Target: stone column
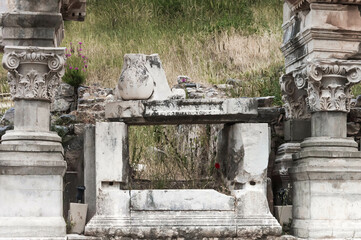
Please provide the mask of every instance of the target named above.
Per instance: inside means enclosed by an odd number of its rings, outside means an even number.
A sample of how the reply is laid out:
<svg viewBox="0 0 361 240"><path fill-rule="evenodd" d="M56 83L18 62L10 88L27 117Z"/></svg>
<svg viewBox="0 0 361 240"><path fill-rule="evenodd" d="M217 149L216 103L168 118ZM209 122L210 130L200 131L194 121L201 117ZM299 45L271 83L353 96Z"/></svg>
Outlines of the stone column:
<svg viewBox="0 0 361 240"><path fill-rule="evenodd" d="M244 219L248 218L247 224L254 226L252 230L267 235L276 235L281 234L281 228L270 212L267 200L267 173L268 161L270 150L270 130L267 123L236 123L227 125L221 130L218 137L217 154L217 160L221 165L222 173L228 186L236 200L236 213L237 219Z"/></svg>
<svg viewBox="0 0 361 240"><path fill-rule="evenodd" d="M64 239L66 232L62 206L63 197L63 177L66 167L66 163L63 159L63 149L61 143L61 139L57 134L50 131L50 101L56 90L64 70L64 48L11 47L5 47L5 53L3 59L3 66L9 71L8 80L11 90L12 97L15 103L15 111L14 130L5 132L0 147L0 238L9 239L38 237L36 239Z"/></svg>
<svg viewBox="0 0 361 240"><path fill-rule="evenodd" d="M360 9L361 1L335 0L326 1L322 0L286 0L284 6L284 35L283 44L281 48L285 56L285 73L293 76L295 85L299 88L304 88L307 92L306 102L311 112L311 127L312 137L305 139L300 145L301 151L293 155L293 166L289 171L293 185L293 214L292 231L297 237L311 239L338 239L357 238L361 237L361 172L361 154L357 148L357 144L352 138L346 138L346 123L347 113L350 109L351 86L361 81L360 61L361 53L359 48L361 40L361 20Z"/></svg>
<svg viewBox="0 0 361 240"><path fill-rule="evenodd" d="M122 224L126 223L130 223L130 191L128 186L129 170L128 131L128 126L122 122L98 122L95 128L95 167L96 203L96 212L90 221L86 226L85 231L85 235L97 236L98 233L104 231L111 226L122 228ZM129 229L123 228L125 234Z"/></svg>
<svg viewBox="0 0 361 240"><path fill-rule="evenodd" d="M63 20L60 12L61 0L9 0L0 2L0 31L1 39L0 43L4 46L3 66L8 72L8 81L15 106L14 130L5 132L0 147L0 239L66 239L66 226L63 216L63 178L66 168L66 163L63 158L63 149L61 143L61 139L57 134L50 131L50 103L64 72L65 54L65 48L57 48L63 36Z"/></svg>
<svg viewBox="0 0 361 240"><path fill-rule="evenodd" d="M284 133L284 137L285 143L279 146L276 157L272 177L273 187L275 196L275 205L292 205L292 191L291 182L288 170L292 165L292 154L297 153L300 149L300 142L305 138L311 136L311 127L310 114L305 100L307 96L307 93L304 86L296 86L293 75L285 74L280 78L280 82L282 94L283 106L285 110ZM275 206L275 211L281 210L280 207Z"/></svg>
<svg viewBox="0 0 361 240"><path fill-rule="evenodd" d="M307 89L308 94L307 101L312 113L311 119L312 137L305 140L301 143L301 151L293 156L294 163L290 171L294 186L293 207L293 223L292 228L295 235L304 238L323 238L327 237L340 238L361 237L361 215L357 213L361 211L361 154L357 148L357 144L352 138L346 138L346 120L350 105L351 96L350 91L351 86L361 81L361 65L358 61L342 60L311 60L295 72L296 82L308 84Z"/></svg>
<svg viewBox="0 0 361 240"><path fill-rule="evenodd" d="M50 103L58 88L61 78L64 73L65 54L65 48L50 48L28 47L6 47L3 59L3 67L8 70L8 81L10 88L11 94L15 104L15 109L14 130L6 132L2 139L2 144L30 144L61 145L61 138L54 132L50 132Z"/></svg>

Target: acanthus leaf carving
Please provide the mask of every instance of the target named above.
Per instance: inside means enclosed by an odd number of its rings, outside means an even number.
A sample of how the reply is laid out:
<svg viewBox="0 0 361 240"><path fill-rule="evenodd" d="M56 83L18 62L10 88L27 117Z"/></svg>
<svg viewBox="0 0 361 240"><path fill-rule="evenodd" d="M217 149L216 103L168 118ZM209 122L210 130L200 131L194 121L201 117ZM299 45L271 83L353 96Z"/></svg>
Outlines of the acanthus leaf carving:
<svg viewBox="0 0 361 240"><path fill-rule="evenodd" d="M307 101L309 107L312 112L321 111L337 111L348 112L350 109L351 91L350 87L361 81L361 65L359 62L348 60L316 60L308 61L307 64L298 69L296 74L302 72L304 73L306 68L306 73L304 77L308 82L307 91L308 96Z"/></svg>
<svg viewBox="0 0 361 240"><path fill-rule="evenodd" d="M310 118L310 113L307 107L306 100L307 94L304 88L305 83L299 84L302 80L301 80L297 84L297 80L290 75L284 75L280 78L280 82L282 93L282 99L284 103L284 107L286 114L286 119L306 119ZM302 85L303 85L303 88L297 88Z"/></svg>
<svg viewBox="0 0 361 240"><path fill-rule="evenodd" d="M60 48L46 49L34 47L6 47L4 56L2 61L4 68L8 70L8 82L10 87L10 91L13 99L38 99L51 100L54 96L62 76L63 76L65 71L64 66L65 62L64 49ZM19 66L23 64L28 66L20 70ZM23 71L20 74L19 71Z"/></svg>

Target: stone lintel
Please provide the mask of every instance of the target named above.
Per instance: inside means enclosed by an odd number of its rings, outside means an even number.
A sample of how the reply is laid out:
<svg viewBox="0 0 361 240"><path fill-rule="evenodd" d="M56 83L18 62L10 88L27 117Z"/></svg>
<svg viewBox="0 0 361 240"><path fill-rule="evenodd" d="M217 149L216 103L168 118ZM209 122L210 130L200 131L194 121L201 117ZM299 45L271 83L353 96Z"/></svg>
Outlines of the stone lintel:
<svg viewBox="0 0 361 240"><path fill-rule="evenodd" d="M162 124L202 124L236 122L244 122L249 120L257 115L257 100L250 98L239 98L237 99L199 99L177 100L151 101L121 101L108 103L105 108L105 114L108 119L112 121L123 121L128 124L133 125Z"/></svg>

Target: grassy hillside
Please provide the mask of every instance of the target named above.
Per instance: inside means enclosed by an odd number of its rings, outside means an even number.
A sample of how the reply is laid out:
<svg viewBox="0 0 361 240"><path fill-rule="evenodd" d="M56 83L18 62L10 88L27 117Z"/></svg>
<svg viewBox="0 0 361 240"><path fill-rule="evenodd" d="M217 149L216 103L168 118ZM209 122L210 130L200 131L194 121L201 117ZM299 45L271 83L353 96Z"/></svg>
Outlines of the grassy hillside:
<svg viewBox="0 0 361 240"><path fill-rule="evenodd" d="M81 41L90 61L87 83L99 83L104 86L114 87L120 74L124 53L158 53L163 63L170 85L174 85L177 75L189 75L193 81L201 83L223 83L229 78L244 79L245 83L240 94L244 96L275 95L279 93L278 78L283 65L282 55L279 49L282 33L281 29L282 19L282 0L131 0L88 0L87 7L87 16L85 22L65 22L66 36L62 45L68 46L70 42L75 43Z"/></svg>
<svg viewBox="0 0 361 240"><path fill-rule="evenodd" d="M88 76L85 84L99 83L103 87L115 87L121 72L124 53L159 53L170 85L175 84L177 75L189 75L194 82L206 84L224 83L228 78L240 79L244 84L233 92L231 96L258 96L275 95L278 105L281 101L278 79L283 70L283 58L279 49L282 36L281 26L282 22L282 0L87 0L87 16L85 22L65 22L66 36L62 45L67 46L81 42L83 51L88 58ZM215 167L215 148L217 128L206 126L167 126L131 127L129 133L130 162L134 179L150 179L150 188L195 188L214 188L221 191L226 191L219 177L219 172ZM168 182L175 179L185 181L179 185L175 186ZM5 83L6 74L3 69L0 73L0 79ZM0 84L0 91L6 91L7 84Z"/></svg>

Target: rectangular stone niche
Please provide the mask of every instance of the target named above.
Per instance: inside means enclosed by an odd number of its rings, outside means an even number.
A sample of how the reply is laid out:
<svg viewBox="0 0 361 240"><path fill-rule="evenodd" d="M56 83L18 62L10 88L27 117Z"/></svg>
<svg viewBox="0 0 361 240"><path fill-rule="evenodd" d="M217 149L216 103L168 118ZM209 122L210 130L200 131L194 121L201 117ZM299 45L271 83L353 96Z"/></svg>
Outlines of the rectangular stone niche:
<svg viewBox="0 0 361 240"><path fill-rule="evenodd" d="M206 123L213 122L222 123L236 121L245 122L251 117L257 115L257 103L250 99L230 99L230 101L223 100L205 101L201 100L181 101L176 100L147 102L143 101L128 101L112 103L107 106L107 117L111 119L125 122L105 122L96 124L95 135L95 155L96 213L87 225L85 231L86 235L106 238L117 237L125 237L138 239L181 238L191 239L212 238L227 238L242 237L246 239L258 239L263 236L281 235L281 228L279 224L269 211L266 195L266 177L269 149L269 131L268 124L248 123L227 124L222 131L221 145L224 163L230 160L236 162L233 166L239 170L227 179L231 182L236 181L241 188L233 189L231 195L222 194L212 189L160 190L126 190L129 174L128 123L137 125L173 123Z"/></svg>

